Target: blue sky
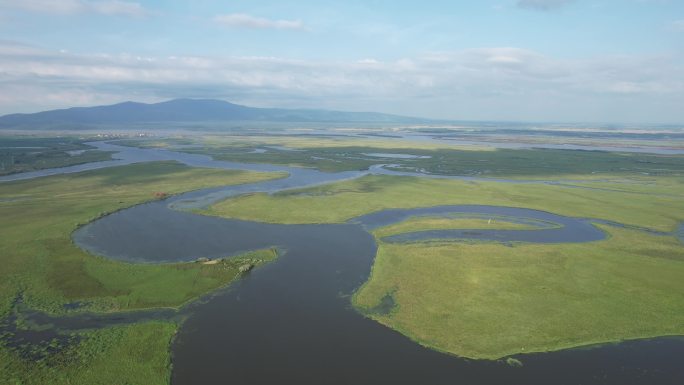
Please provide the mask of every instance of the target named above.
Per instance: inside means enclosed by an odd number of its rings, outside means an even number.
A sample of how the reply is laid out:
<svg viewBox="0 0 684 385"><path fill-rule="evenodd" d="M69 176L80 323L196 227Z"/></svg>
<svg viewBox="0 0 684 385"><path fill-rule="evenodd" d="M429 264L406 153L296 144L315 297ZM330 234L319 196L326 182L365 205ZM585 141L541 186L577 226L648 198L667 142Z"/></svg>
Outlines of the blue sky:
<svg viewBox="0 0 684 385"><path fill-rule="evenodd" d="M232 1L0 0L0 113L25 112L78 105L95 105L131 100L151 102L180 97L216 98L257 106L321 108L376 111L449 119L651 123L684 123L684 0L491 0L469 1Z"/></svg>

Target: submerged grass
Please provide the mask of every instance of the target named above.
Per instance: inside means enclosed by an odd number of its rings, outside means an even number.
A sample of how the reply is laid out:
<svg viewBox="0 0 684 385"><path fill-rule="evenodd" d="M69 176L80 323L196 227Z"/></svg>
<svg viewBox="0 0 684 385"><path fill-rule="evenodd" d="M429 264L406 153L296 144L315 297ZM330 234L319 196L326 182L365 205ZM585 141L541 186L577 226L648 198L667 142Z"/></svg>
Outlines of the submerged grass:
<svg viewBox="0 0 684 385"><path fill-rule="evenodd" d="M36 385L51 384L58 385L86 384L90 385L129 384L161 385L170 383L170 364L169 345L178 327L175 323L157 321L105 328L79 333L81 342L37 362L24 360L11 350L0 348L0 362L2 366L0 372L0 383L7 384Z"/></svg>

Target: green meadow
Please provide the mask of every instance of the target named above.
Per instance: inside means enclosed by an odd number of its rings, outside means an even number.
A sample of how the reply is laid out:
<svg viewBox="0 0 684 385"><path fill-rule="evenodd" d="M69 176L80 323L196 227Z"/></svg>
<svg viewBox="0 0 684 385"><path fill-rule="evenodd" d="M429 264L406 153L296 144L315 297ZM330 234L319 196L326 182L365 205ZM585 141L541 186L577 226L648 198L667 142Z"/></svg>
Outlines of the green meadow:
<svg viewBox="0 0 684 385"><path fill-rule="evenodd" d="M416 216L395 224L376 229L373 234L378 238L404 233L431 230L454 229L488 229L517 230L536 229L536 226L525 224L512 222L504 217L495 217L488 219L473 218L468 216L459 217L455 216L446 217Z"/></svg>
<svg viewBox="0 0 684 385"><path fill-rule="evenodd" d="M421 242L406 244L380 243L370 280L354 295L353 304L374 319L401 332L417 342L438 350L469 358L496 359L514 354L556 350L586 345L649 337L684 334L684 247L673 237L651 235L639 231L601 226L610 236L606 240L588 243L543 245L517 243L512 246L493 243L441 242ZM387 294L392 297L396 306L386 313L367 312L380 304Z"/></svg>

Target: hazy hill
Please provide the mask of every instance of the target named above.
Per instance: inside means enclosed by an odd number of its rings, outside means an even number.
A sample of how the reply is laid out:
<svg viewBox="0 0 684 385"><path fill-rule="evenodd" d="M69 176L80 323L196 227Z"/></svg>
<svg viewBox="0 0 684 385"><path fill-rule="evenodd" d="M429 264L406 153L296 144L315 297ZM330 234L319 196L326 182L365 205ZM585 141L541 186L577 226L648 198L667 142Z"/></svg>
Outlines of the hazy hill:
<svg viewBox="0 0 684 385"><path fill-rule="evenodd" d="M84 127L103 124L107 125L162 122L210 122L233 121L307 122L338 122L373 123L392 122L401 123L426 122L422 119L370 112L348 112L321 110L258 108L239 105L220 100L200 99L176 99L169 101L151 104L132 102L125 102L113 105L90 107L78 107L25 114L11 114L0 117L0 128L43 128L53 126L64 126Z"/></svg>

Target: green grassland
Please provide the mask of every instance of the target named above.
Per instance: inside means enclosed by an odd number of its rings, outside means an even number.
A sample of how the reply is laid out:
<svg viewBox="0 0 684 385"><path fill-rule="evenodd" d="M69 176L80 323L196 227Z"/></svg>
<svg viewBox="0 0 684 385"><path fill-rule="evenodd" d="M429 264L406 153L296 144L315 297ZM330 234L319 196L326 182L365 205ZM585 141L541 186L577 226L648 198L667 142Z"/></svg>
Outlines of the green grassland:
<svg viewBox="0 0 684 385"><path fill-rule="evenodd" d="M353 303L363 311L374 308L389 294L397 305L387 314L370 313L371 317L427 346L464 357L494 359L513 354L555 350L584 345L638 338L684 334L684 252L684 248L675 238L647 234L639 231L601 226L611 236L604 241L574 244L516 244L512 247L494 243L422 242L403 244L380 243L371 279L354 295Z"/></svg>
<svg viewBox="0 0 684 385"><path fill-rule="evenodd" d="M45 138L29 137L14 137L0 136L0 175L4 175L50 168L64 167L79 164L100 161L111 160L111 153L97 150L90 146L84 144L82 140L64 137ZM68 151L83 151L79 153L69 154Z"/></svg>
<svg viewBox="0 0 684 385"><path fill-rule="evenodd" d="M217 135L205 134L203 135L181 136L148 140L142 140L132 139L119 142L121 144L149 148L165 148L176 145L196 145L203 148L212 149L224 148L229 149L251 149L266 146L281 146L299 149L324 148L363 147L386 150L390 149L415 150L431 150L444 148L479 151L494 150L488 146L482 146L460 145L455 142L451 144L419 141L388 141L387 137L364 138L360 137L311 135L307 136L291 135Z"/></svg>
<svg viewBox="0 0 684 385"><path fill-rule="evenodd" d="M601 226L610 237L600 242L540 245L517 243L511 245L477 242L422 242L403 244L384 243L379 239L386 235L426 229L471 227L486 228L488 221L424 218L412 218L404 222L375 230L379 248L370 278L354 296L353 303L363 313L427 346L464 357L494 359L517 353L544 351L630 339L684 334L684 246L673 236L661 236L638 230ZM452 204L481 204L532 208L569 216L599 218L671 233L684 219L684 179L674 176L611 175L595 181L590 176L576 186L429 179L409 177L374 176L271 195L255 194L219 202L204 213L236 218L283 223L316 223L343 222L360 215L388 208L405 208ZM496 221L493 226L504 228L512 225Z"/></svg>
<svg viewBox="0 0 684 385"><path fill-rule="evenodd" d="M519 207L542 210L569 216L598 218L663 231L673 231L680 222L684 221L684 207L681 203L684 196L684 179L679 177L652 177L647 180L640 177L634 182L647 183L653 194L630 191L599 190L551 185L430 179L411 177L377 176L367 176L359 179L272 195L254 194L223 201L206 210L208 214L259 221L283 223L322 223L343 222L363 214L388 208L407 208L454 204L478 204ZM619 183L615 189L624 189L624 183ZM591 186L593 182L583 182L587 186ZM604 188L606 182L598 182Z"/></svg>
<svg viewBox="0 0 684 385"><path fill-rule="evenodd" d="M495 216L491 219L485 219L473 218L466 216L461 218L457 217L442 217L420 216L413 217L401 222L376 229L373 233L377 238L381 238L402 233L431 230L454 229L488 229L519 230L536 229L536 226L508 221L503 217L497 217Z"/></svg>

